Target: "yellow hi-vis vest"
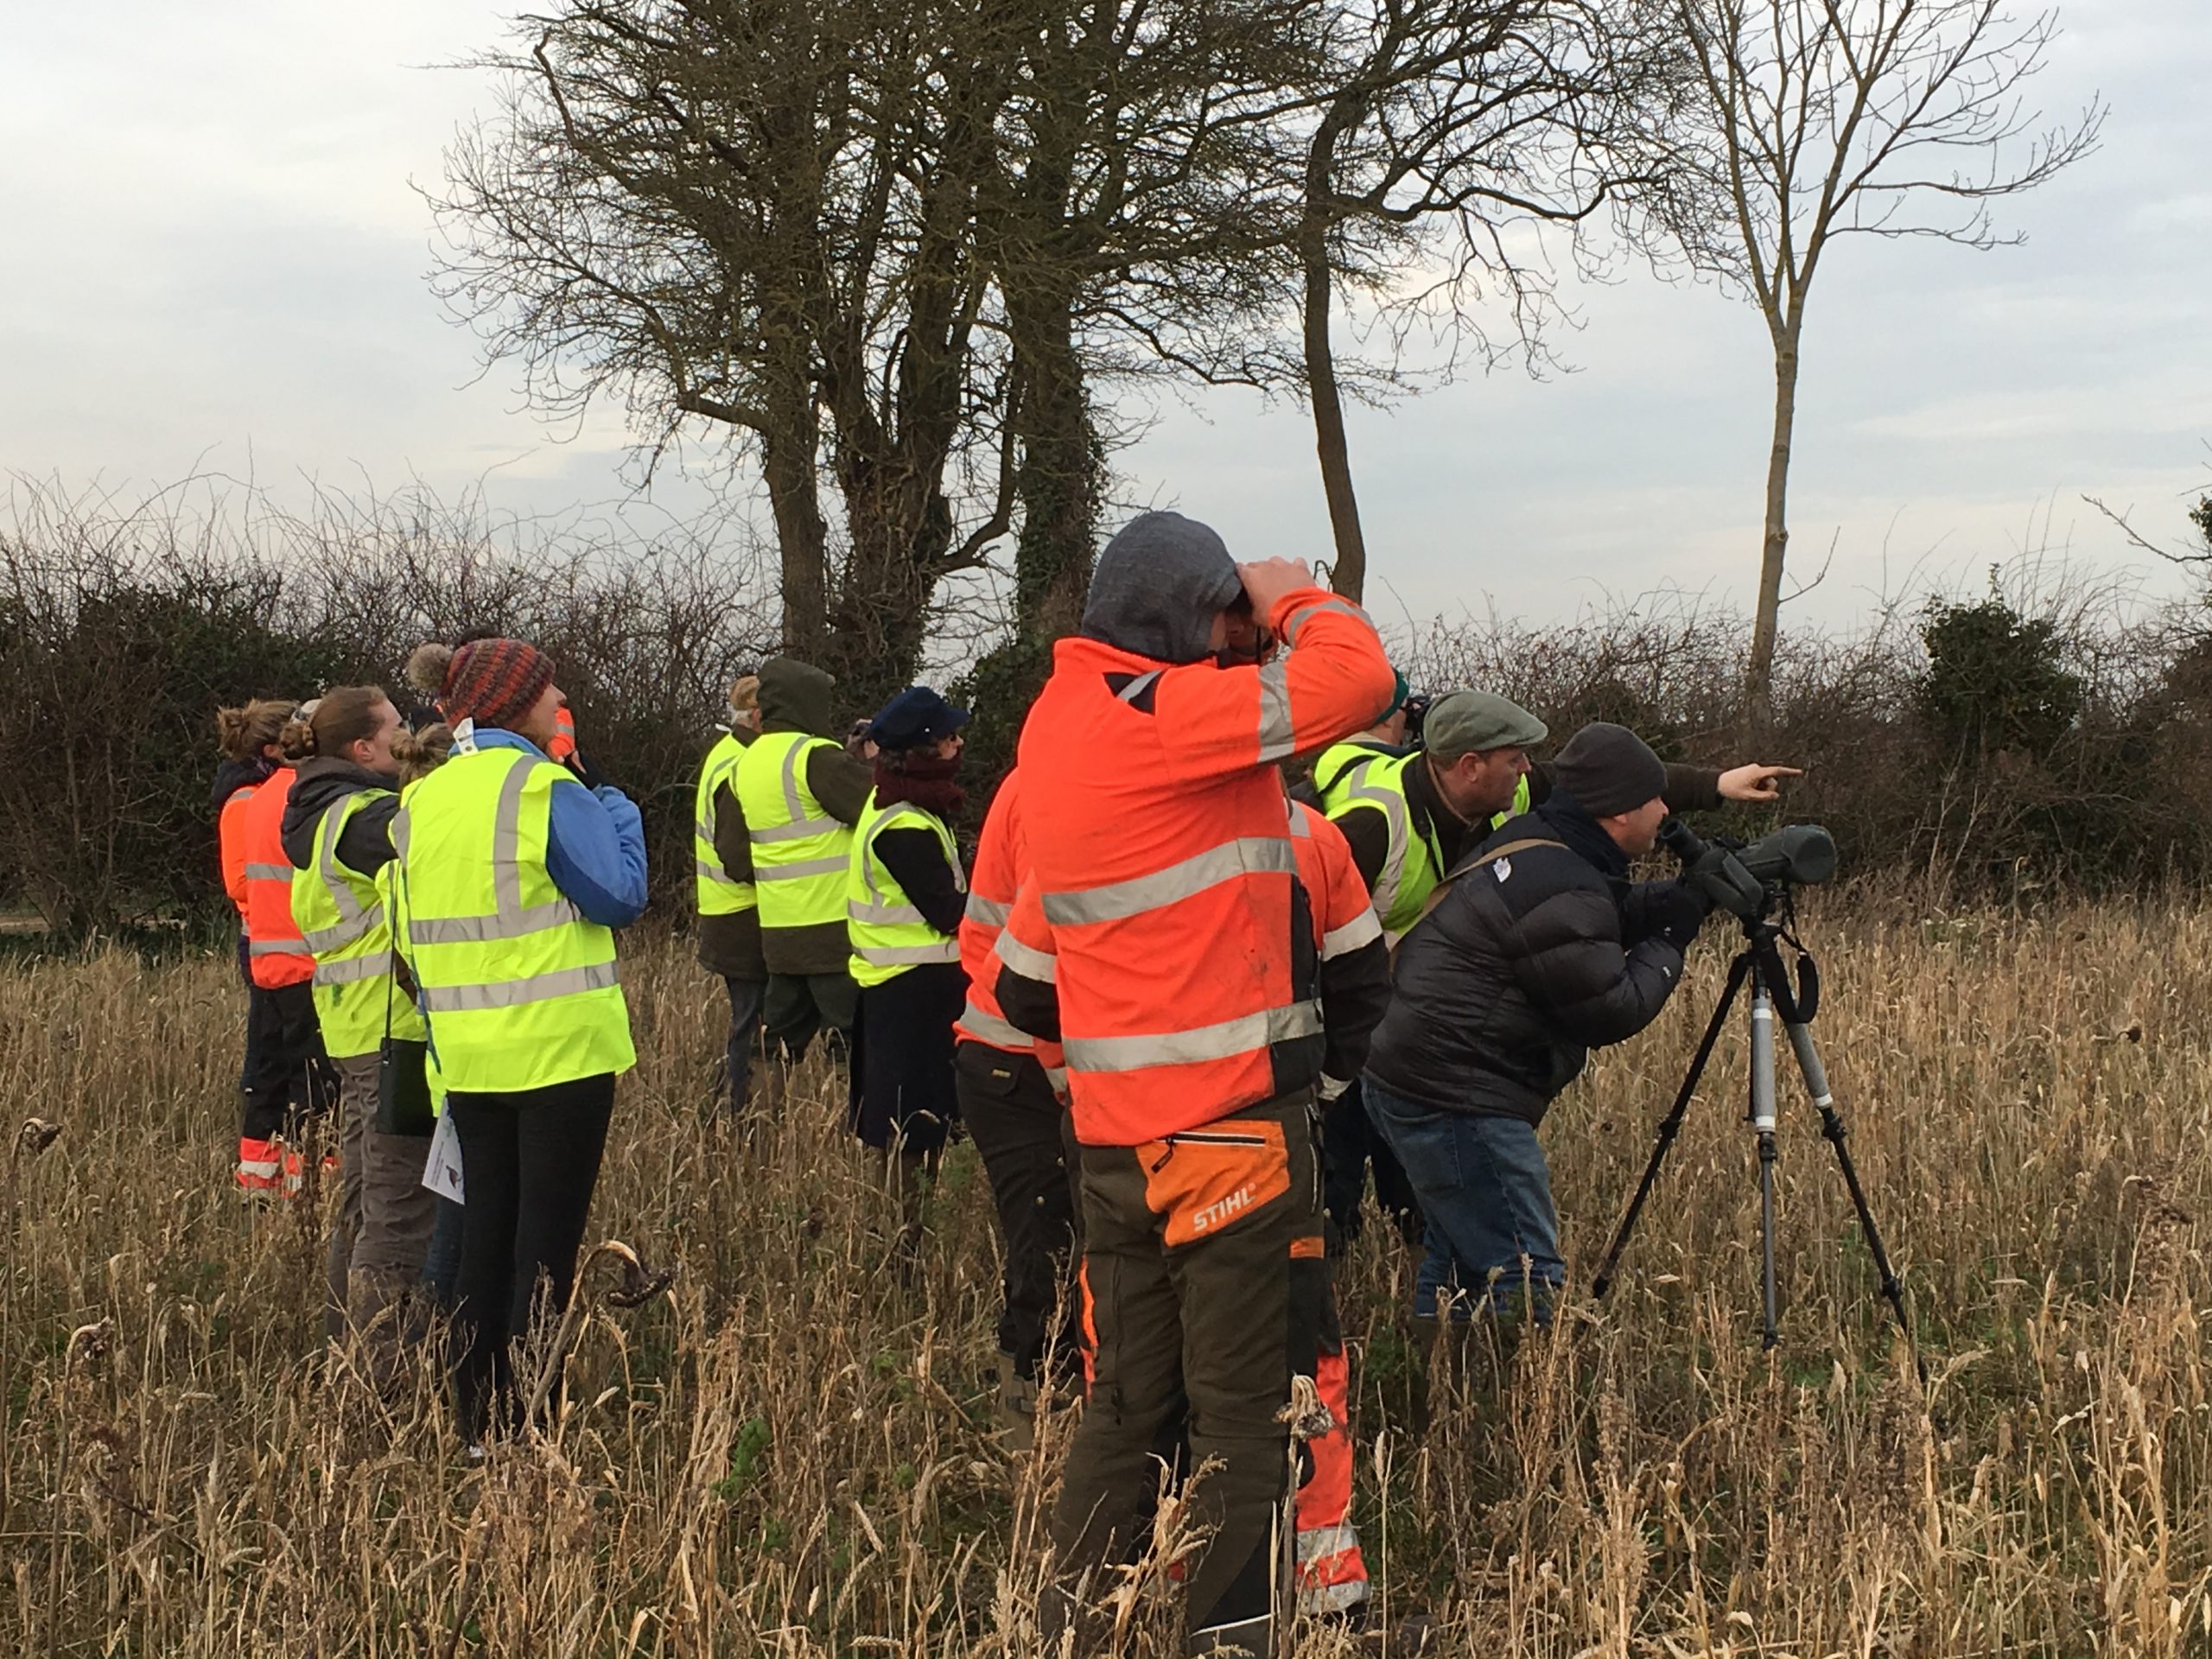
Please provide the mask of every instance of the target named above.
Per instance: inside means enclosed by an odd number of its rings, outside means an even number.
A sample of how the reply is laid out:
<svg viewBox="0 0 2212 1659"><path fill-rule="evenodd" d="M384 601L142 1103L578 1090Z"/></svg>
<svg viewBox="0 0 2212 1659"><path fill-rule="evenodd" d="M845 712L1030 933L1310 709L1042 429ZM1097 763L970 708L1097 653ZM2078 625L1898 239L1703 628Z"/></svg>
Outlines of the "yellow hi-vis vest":
<svg viewBox="0 0 2212 1659"><path fill-rule="evenodd" d="M423 1021L411 998L397 994L393 978L392 935L385 905L376 881L343 863L337 856L337 845L350 818L372 800L389 796L390 791L370 789L353 791L327 808L316 829L311 864L293 875L290 908L315 962L312 997L327 1052L334 1059L376 1053L387 1030L395 1037L419 1041L424 1035Z"/></svg>
<svg viewBox="0 0 2212 1659"><path fill-rule="evenodd" d="M715 796L727 783L734 790L734 774L747 747L734 735L724 735L709 752L703 763L696 791L695 813L695 866L697 913L702 917L733 914L755 908L758 903L754 883L733 878L722 865L715 839Z"/></svg>
<svg viewBox="0 0 2212 1659"><path fill-rule="evenodd" d="M459 1092L512 1092L628 1070L636 1063L611 930L584 919L553 882L546 867L552 790L571 774L550 760L516 748L461 749L404 791L394 831L404 886L407 956L419 984L444 1085Z"/></svg>
<svg viewBox="0 0 2212 1659"><path fill-rule="evenodd" d="M836 747L830 741L795 731L762 734L746 747L735 767L735 791L747 825L762 928L800 928L843 920L847 869L853 837L852 830L827 812L806 785L804 759L815 747Z"/></svg>
<svg viewBox="0 0 2212 1659"><path fill-rule="evenodd" d="M1325 815L1332 814L1346 802L1365 772L1378 762L1397 759L1380 746L1361 740L1349 740L1329 746L1315 760L1312 772L1313 785Z"/></svg>
<svg viewBox="0 0 2212 1659"><path fill-rule="evenodd" d="M385 904L397 960L405 966L410 981L416 979L412 953L407 944L407 914L402 861L396 857L380 869L375 880L376 891ZM448 1090L440 1071L434 1045L425 1055L425 1070L434 1118L442 1116ZM419 1006L410 999L405 1006L414 1008L414 1036L419 1039L428 1035L427 1025L422 1020ZM394 1036L402 1035L403 1026L395 1022Z"/></svg>
<svg viewBox="0 0 2212 1659"><path fill-rule="evenodd" d="M1327 813L1333 819L1341 819L1355 810L1378 810L1383 814L1388 829L1388 851L1372 896L1376 912L1392 946L1419 920L1429 897L1445 875L1440 850L1425 836L1415 833L1405 786L1408 767L1425 763L1425 755L1418 751L1408 756L1382 759L1363 768L1342 804ZM1512 805L1490 820L1493 829L1529 809L1529 785L1525 774L1517 783Z"/></svg>
<svg viewBox="0 0 2212 1659"><path fill-rule="evenodd" d="M951 833L941 819L911 802L879 809L872 791L853 841L844 890L852 978L862 988L879 985L914 966L936 963L957 963L961 959L957 938L940 933L929 925L874 853L875 838L883 831L896 828L926 828L937 836L960 891L966 891L965 876Z"/></svg>

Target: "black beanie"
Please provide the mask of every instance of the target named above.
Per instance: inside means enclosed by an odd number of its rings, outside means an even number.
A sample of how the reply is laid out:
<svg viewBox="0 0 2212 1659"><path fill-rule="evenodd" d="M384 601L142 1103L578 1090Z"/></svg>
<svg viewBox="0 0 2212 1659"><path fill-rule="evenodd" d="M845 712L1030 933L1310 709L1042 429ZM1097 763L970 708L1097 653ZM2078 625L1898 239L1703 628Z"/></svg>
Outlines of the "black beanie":
<svg viewBox="0 0 2212 1659"><path fill-rule="evenodd" d="M1593 817L1603 818L1629 812L1666 793L1666 766L1647 744L1626 728L1608 722L1592 722L1575 733L1548 768L1554 788L1571 798Z"/></svg>

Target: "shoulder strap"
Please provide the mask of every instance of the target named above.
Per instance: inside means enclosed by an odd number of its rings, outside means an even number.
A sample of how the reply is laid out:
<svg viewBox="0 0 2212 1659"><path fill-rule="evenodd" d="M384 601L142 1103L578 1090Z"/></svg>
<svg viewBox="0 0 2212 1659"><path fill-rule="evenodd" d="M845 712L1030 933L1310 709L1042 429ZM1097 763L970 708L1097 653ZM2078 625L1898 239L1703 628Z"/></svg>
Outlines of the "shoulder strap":
<svg viewBox="0 0 2212 1659"><path fill-rule="evenodd" d="M1446 893L1464 875L1522 852L1541 848L1555 848L1566 849L1566 843L1548 838L1529 837L1514 841L1488 850L1465 862L1439 882L1423 901L1421 914L1423 918L1440 904Z"/></svg>

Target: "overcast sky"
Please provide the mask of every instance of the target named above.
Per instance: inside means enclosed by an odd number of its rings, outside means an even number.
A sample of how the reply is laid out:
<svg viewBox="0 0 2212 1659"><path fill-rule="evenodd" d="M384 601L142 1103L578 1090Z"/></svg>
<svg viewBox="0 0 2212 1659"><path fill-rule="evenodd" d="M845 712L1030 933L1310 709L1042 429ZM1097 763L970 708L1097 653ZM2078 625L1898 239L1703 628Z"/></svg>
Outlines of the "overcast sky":
<svg viewBox="0 0 2212 1659"><path fill-rule="evenodd" d="M413 186L435 186L453 129L490 101L482 77L445 66L498 38L504 9L468 0L391 0L346 9L245 0L200 8L112 0L98 7L10 6L0 65L0 469L130 487L174 480L198 463L303 493L301 478L389 487L416 475L448 492L488 473L495 504L544 512L622 497L626 437L613 411L577 430L549 429L522 407L510 369L478 376L474 343L429 294L430 219ZM2212 484L2212 8L2193 0L2075 0L2037 95L2055 117L2101 92L2113 106L2101 152L2040 194L1999 208L2026 246L1979 254L1935 245L1844 244L1812 293L1792 487L1793 553L1809 566L1836 547L1833 574L1805 607L1831 620L1853 615L1916 566L1963 580L2046 537L2100 569L2143 566L2079 499L2094 493L2177 533L2184 500ZM1754 579L1771 378L1757 313L1717 292L1637 277L1567 291L1583 324L1556 344L1574 371L1541 381L1499 372L1354 421L1351 443L1376 578L1370 600L1388 616L1488 607L1538 620L1662 584L1741 600ZM1216 524L1240 555L1326 556L1327 524L1303 415L1226 394L1191 410L1170 402L1122 462L1130 498L1173 505ZM696 492L664 486L663 504L690 511Z"/></svg>

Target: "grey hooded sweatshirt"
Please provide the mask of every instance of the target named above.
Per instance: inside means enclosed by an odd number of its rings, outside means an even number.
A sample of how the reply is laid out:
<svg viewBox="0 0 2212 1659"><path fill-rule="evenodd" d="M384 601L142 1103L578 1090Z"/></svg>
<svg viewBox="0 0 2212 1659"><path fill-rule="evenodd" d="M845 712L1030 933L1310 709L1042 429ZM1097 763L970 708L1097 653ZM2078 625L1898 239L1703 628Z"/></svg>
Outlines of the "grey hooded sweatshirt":
<svg viewBox="0 0 2212 1659"><path fill-rule="evenodd" d="M1168 511L1141 515L1116 533L1100 555L1081 625L1082 634L1128 652L1174 665L1198 662L1213 655L1211 636L1213 620L1243 593L1237 569L1218 534L1202 523Z"/></svg>

